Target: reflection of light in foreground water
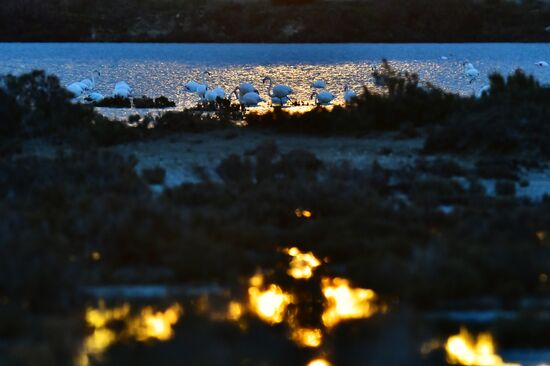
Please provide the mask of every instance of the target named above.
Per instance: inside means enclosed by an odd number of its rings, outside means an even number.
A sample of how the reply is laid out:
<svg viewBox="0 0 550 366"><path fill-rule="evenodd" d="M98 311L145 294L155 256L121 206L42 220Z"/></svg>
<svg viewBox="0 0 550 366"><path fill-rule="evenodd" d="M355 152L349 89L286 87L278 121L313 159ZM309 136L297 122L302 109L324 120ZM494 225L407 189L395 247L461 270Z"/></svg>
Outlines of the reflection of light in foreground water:
<svg viewBox="0 0 550 366"><path fill-rule="evenodd" d="M297 328L292 330L291 337L294 342L298 345L302 347L319 347L321 344L323 339L322 330L315 328Z"/></svg>
<svg viewBox="0 0 550 366"><path fill-rule="evenodd" d="M286 293L278 286L274 284L270 284L265 291L261 289L262 281L256 276L251 279L250 284L251 285L248 290L250 306L253 312L257 314L261 319L270 323L274 324L282 322L284 318L286 308L292 301L292 297L290 294Z"/></svg>
<svg viewBox="0 0 550 366"><path fill-rule="evenodd" d="M239 321L243 315L244 311L243 307L239 302L235 301L231 301L228 306L227 317L228 320L235 321Z"/></svg>
<svg viewBox="0 0 550 366"><path fill-rule="evenodd" d="M177 323L183 310L179 304L175 304L163 311L154 311L152 307L148 306L143 308L138 315L132 316L129 303L121 306L109 309L105 307L104 302L100 302L99 308L90 308L86 309L85 319L88 326L93 330L91 334L87 336L75 362L76 366L86 366L90 364L90 357L100 358L105 350L114 343L124 339L134 339L138 341L145 341L151 339L163 341L173 338L173 331L172 326ZM115 321L124 322L124 326L117 332L109 328L109 324Z"/></svg>
<svg viewBox="0 0 550 366"><path fill-rule="evenodd" d="M446 343L445 347L448 363L467 366L515 366L518 364L508 364L503 362L502 358L495 353L495 348L492 337L489 333L483 333L479 334L476 341L472 336L465 328L461 328L460 333L449 337Z"/></svg>
<svg viewBox="0 0 550 366"><path fill-rule="evenodd" d="M370 289L355 288L351 288L348 280L340 278L323 278L322 283L322 291L327 300L327 306L322 316L323 323L327 327L332 327L342 320L349 319L357 319L370 317L378 310L374 302L377 297L374 291Z"/></svg>
<svg viewBox="0 0 550 366"><path fill-rule="evenodd" d="M308 210L305 210L298 208L296 210L295 208L295 213L296 217L301 218L311 218L312 216L312 212Z"/></svg>
<svg viewBox="0 0 550 366"><path fill-rule="evenodd" d="M288 305L293 304L300 308L300 304L296 302L300 297L286 292L276 284L265 284L263 275L257 274L249 279L249 310L263 320L271 324L276 324L285 321L290 332L290 338L300 347L320 347L323 342L323 327L330 328L336 325L342 320L367 318L379 311L386 310L377 306L377 296L373 290L360 288L353 288L347 279L324 277L321 282L321 290L326 300L325 307L318 327L304 327L300 325L294 312L288 314L287 309ZM314 269L322 264L311 252L306 253L301 252L296 246L283 251L292 257L287 274L296 279L308 279L312 277ZM242 307L238 304L229 305L227 319L234 320L239 320L242 315Z"/></svg>
<svg viewBox="0 0 550 366"><path fill-rule="evenodd" d="M327 361L324 359L315 359L311 361L306 365L309 366L331 366L331 364Z"/></svg>
<svg viewBox="0 0 550 366"><path fill-rule="evenodd" d="M146 307L142 309L140 315L128 320L128 331L129 335L139 341L144 341L150 339L155 339L163 341L171 339L173 336L173 331L172 326L176 324L181 315L182 309L178 304L176 304L163 311L165 312L159 311L155 312L151 307Z"/></svg>
<svg viewBox="0 0 550 366"><path fill-rule="evenodd" d="M284 251L293 258L290 263L290 267L287 273L292 277L296 279L309 279L313 274L313 270L321 264L319 260L310 252L306 253L302 253L298 248L294 247Z"/></svg>

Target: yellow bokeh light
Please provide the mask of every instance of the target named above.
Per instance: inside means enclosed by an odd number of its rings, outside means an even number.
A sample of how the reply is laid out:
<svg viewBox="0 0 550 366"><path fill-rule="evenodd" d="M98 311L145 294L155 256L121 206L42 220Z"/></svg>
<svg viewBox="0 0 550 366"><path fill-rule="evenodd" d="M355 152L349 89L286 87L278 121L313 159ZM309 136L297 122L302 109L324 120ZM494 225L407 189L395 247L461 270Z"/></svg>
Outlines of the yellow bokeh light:
<svg viewBox="0 0 550 366"><path fill-rule="evenodd" d="M292 301L292 295L285 293L278 285L270 284L266 290L262 290L258 287L252 286L248 290L250 306L254 313L263 320L273 324L282 322L284 318L286 308Z"/></svg>
<svg viewBox="0 0 550 366"><path fill-rule="evenodd" d="M155 312L152 307L146 307L142 309L138 315L132 317L130 305L126 303L120 306L108 309L104 302L100 301L99 308L86 308L85 319L87 326L91 328L92 332L85 338L82 346L75 359L76 366L89 366L91 357L100 358L109 346L123 339L134 339L138 341L144 341L150 339L154 339L164 341L170 339L173 335L173 331L172 327L179 319L183 310L179 304L175 304L164 311L159 311ZM117 332L109 328L109 324L114 321L118 321L123 322L124 326Z"/></svg>
<svg viewBox="0 0 550 366"><path fill-rule="evenodd" d="M130 307L127 303L121 306L108 309L103 301L99 301L99 308L92 308L90 307L86 309L85 317L86 323L91 327L96 328L101 328L106 326L110 322L118 320L123 320L129 315L130 311Z"/></svg>
<svg viewBox="0 0 550 366"><path fill-rule="evenodd" d="M309 279L313 274L313 272L316 267L320 266L321 262L310 252L306 253L301 252L298 248L293 247L285 250L285 252L293 258L290 263L290 267L287 272L290 276L296 279Z"/></svg>
<svg viewBox="0 0 550 366"><path fill-rule="evenodd" d="M331 365L328 361L324 359L319 358L311 361L306 365L309 366L331 366Z"/></svg>
<svg viewBox="0 0 550 366"><path fill-rule="evenodd" d="M179 319L183 310L179 304L174 304L163 312L161 311L154 312L153 307L146 307L142 309L140 315L128 321L128 331L129 335L139 341L144 341L150 339L155 339L164 341L173 338L173 331L172 327Z"/></svg>
<svg viewBox="0 0 550 366"><path fill-rule="evenodd" d="M312 212L308 210L305 210L298 208L294 210L296 217L301 218L311 218L312 216Z"/></svg>
<svg viewBox="0 0 550 366"><path fill-rule="evenodd" d="M323 339L323 335L321 330L317 328L297 328L292 331L292 340L298 345L302 347L319 347L321 344Z"/></svg>
<svg viewBox="0 0 550 366"><path fill-rule="evenodd" d="M495 348L492 336L488 333L480 333L475 341L472 336L465 328L461 328L460 333L449 337L445 345L445 349L447 354L447 361L452 364L467 366L518 366L520 365L504 363L501 357L495 353Z"/></svg>
<svg viewBox="0 0 550 366"><path fill-rule="evenodd" d="M235 301L231 301L228 306L227 316L227 320L228 319L232 321L238 321L243 316L244 312L244 311L243 307L241 303Z"/></svg>
<svg viewBox="0 0 550 366"><path fill-rule="evenodd" d="M330 328L334 326L342 320L366 318L371 316L378 310L374 302L377 297L374 291L369 289L355 288L351 288L348 280L339 278L324 278L322 281L322 292L327 300L327 304L322 316L322 320L325 326Z"/></svg>

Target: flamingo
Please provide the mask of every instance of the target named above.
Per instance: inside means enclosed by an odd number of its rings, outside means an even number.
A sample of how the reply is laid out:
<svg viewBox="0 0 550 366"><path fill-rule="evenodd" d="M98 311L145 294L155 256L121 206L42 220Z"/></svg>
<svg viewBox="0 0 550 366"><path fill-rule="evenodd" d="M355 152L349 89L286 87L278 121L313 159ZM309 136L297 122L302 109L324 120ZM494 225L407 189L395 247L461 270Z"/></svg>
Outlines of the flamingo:
<svg viewBox="0 0 550 366"><path fill-rule="evenodd" d="M279 84L274 87L272 87L272 79L268 76L267 76L262 80L263 84L265 84L268 80L269 82L268 91L267 91L269 96L271 97L276 96L274 97L282 98L286 97L289 95L294 93L293 89L290 87L286 85Z"/></svg>
<svg viewBox="0 0 550 366"><path fill-rule="evenodd" d="M464 73L467 78L468 78L470 83L471 83L479 76L479 72L470 62L466 62L462 65L464 65Z"/></svg>
<svg viewBox="0 0 550 366"><path fill-rule="evenodd" d="M321 89L326 88L326 82L323 80L316 80L312 82L311 86L312 88Z"/></svg>
<svg viewBox="0 0 550 366"><path fill-rule="evenodd" d="M259 94L258 90L255 88L253 84L246 82L242 82L244 83L240 83L238 87L240 93L244 94L243 95L250 92L254 92L258 94Z"/></svg>
<svg viewBox="0 0 550 366"><path fill-rule="evenodd" d="M219 87L217 87L213 89L213 92L216 94L217 98L224 99L226 95L226 94L223 88Z"/></svg>
<svg viewBox="0 0 550 366"><path fill-rule="evenodd" d="M120 81L115 84L115 86L113 92L113 96L116 97L128 98L131 95L132 89L125 81Z"/></svg>
<svg viewBox="0 0 550 366"><path fill-rule="evenodd" d="M191 81L187 83L186 83L184 87L185 91L189 92L193 92L193 93L197 91L197 87L199 84L199 83L195 81Z"/></svg>
<svg viewBox="0 0 550 366"><path fill-rule="evenodd" d="M475 96L476 98L480 98L484 96L489 94L491 89L490 85L485 85L475 92Z"/></svg>
<svg viewBox="0 0 550 366"><path fill-rule="evenodd" d="M217 97L216 93L211 90L206 90L204 94L204 100L208 102L215 102L217 98Z"/></svg>
<svg viewBox="0 0 550 366"><path fill-rule="evenodd" d="M357 96L355 92L349 89L349 88L348 84L345 84L344 87L344 99L346 103L351 103Z"/></svg>
<svg viewBox="0 0 550 366"><path fill-rule="evenodd" d="M102 94L98 92L93 92L88 95L87 94L86 100L93 102L101 102L104 98L103 94Z"/></svg>
<svg viewBox="0 0 550 366"><path fill-rule="evenodd" d="M317 105L327 105L331 103L335 98L335 97L332 93L325 91L318 93L317 92L313 92L310 97L310 99L314 97Z"/></svg>
<svg viewBox="0 0 550 366"><path fill-rule="evenodd" d="M241 105L245 106L246 107L253 106L257 106L257 104L264 101L259 95L258 93L251 91L253 92L241 93L240 86L235 88L235 90L231 93L233 94L237 97Z"/></svg>
<svg viewBox="0 0 550 366"><path fill-rule="evenodd" d="M95 87L96 80L96 76L98 77L101 75L99 71L98 70L94 70L92 74L91 78L85 79L79 82L85 86L85 89L83 90L93 90Z"/></svg>
<svg viewBox="0 0 550 366"><path fill-rule="evenodd" d="M74 82L67 86L66 89L72 94L74 98L77 98L83 95L85 86L80 82Z"/></svg>
<svg viewBox="0 0 550 366"><path fill-rule="evenodd" d="M203 74L202 79L202 83L197 83L196 90L197 95L202 99L205 99L205 95L208 88L208 86L205 80L205 76L207 75L209 76L212 74L208 71L204 71Z"/></svg>

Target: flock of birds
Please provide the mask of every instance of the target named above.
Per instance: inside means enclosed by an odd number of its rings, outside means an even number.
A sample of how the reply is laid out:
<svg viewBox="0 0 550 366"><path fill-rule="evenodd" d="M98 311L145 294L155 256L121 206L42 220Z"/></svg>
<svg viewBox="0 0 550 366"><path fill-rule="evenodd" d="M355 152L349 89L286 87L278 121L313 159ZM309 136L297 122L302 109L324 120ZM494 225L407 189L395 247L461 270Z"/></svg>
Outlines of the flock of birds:
<svg viewBox="0 0 550 366"><path fill-rule="evenodd" d="M191 93L195 93L202 102L214 102L220 99L225 99L227 95L224 89L218 86L211 89L205 81L206 76L211 76L211 72L205 71L201 82L191 81L184 85L184 91ZM99 71L95 70L91 77L68 85L67 90L76 98L84 97L85 100L92 102L100 102L106 97L95 90L96 78L100 77ZM295 92L290 86L282 84L273 85L272 77L266 76L261 83L267 86L267 93L273 106L284 106L292 100L291 96ZM248 107L256 106L261 102L265 102L254 85L248 82L241 82L229 95L229 100L235 95L241 106ZM318 79L310 83L313 91L310 97L318 105L330 105L337 97L331 92L324 90L327 86L326 81ZM133 90L125 81L120 81L115 84L112 94L113 97L129 98ZM471 62L463 62L464 74L471 84L479 77L480 73ZM351 103L358 95L349 88L348 84L344 84L343 97L346 103ZM485 85L475 92L475 96L479 97L490 92L490 85ZM550 67L547 61L539 61L534 64L542 68ZM442 60L446 60L448 56L442 56Z"/></svg>
<svg viewBox="0 0 550 366"><path fill-rule="evenodd" d="M100 77L100 71L94 70L91 77L80 81L71 83L67 86L67 90L76 98L84 97L86 101L97 102L101 102L105 97L104 95L96 91L95 92L96 79ZM127 98L131 96L132 88L124 81L120 81L115 84L113 91L113 97Z"/></svg>
<svg viewBox="0 0 550 366"><path fill-rule="evenodd" d="M100 73L96 69L90 78L69 84L66 89L77 99L83 97L85 100L93 102L100 102L106 97L102 94L95 91L96 79L100 77ZM214 102L220 99L225 99L227 95L224 89L219 86L211 89L204 80L206 75L211 76L210 72L204 71L202 82L190 81L184 85L184 91L196 94L202 102ZM251 107L256 106L261 102L265 102L254 85L248 82L241 82L229 95L230 100L234 95L241 105L245 107ZM278 84L274 86L271 77L267 76L262 80L263 85L267 85L267 93L273 106L284 106L292 100L290 95L294 94L294 90L288 85ZM326 91L317 91L317 90L326 88L327 83L323 80L316 80L310 85L314 90L309 99L315 99L315 103L319 105L327 105L332 103L336 97L333 93ZM127 98L131 96L132 89L125 81L120 81L115 84L112 94L113 97ZM358 95L349 88L348 84L345 84L343 97L346 103L351 103Z"/></svg>
<svg viewBox="0 0 550 366"><path fill-rule="evenodd" d="M223 99L227 96L224 89L218 86L210 90L204 79L206 75L212 75L207 71L203 72L203 82L191 81L185 84L185 91L197 94L201 101L210 102L216 101L218 98ZM257 106L261 102L265 102L258 90L254 85L248 82L241 82L229 95L230 100L234 96L242 106L247 107ZM290 86L282 84L273 85L273 81L271 77L267 76L262 80L262 84L267 85L267 93L273 106L284 106L292 100L291 96L295 92ZM337 97L329 91L318 91L314 89L322 89L326 88L326 82L323 80L316 80L310 85L314 90L309 99L315 99L315 103L319 105L328 105ZM344 100L348 103L352 102L357 96L345 83L344 88Z"/></svg>

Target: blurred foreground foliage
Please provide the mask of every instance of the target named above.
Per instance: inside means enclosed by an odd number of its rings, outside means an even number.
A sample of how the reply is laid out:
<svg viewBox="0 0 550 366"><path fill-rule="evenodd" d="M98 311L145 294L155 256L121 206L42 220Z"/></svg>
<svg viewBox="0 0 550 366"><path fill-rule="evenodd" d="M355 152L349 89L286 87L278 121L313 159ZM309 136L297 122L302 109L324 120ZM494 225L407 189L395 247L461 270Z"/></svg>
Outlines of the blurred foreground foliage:
<svg viewBox="0 0 550 366"><path fill-rule="evenodd" d="M393 170L375 164L358 168L346 162L328 165L306 150L295 150L282 154L272 142L257 146L252 155L230 155L215 169L221 181L206 172L200 183L175 186L155 195L149 188L150 178L135 173L136 160L109 153L89 152L61 154L54 158L24 157L0 160L0 211L3 217L0 223L0 294L11 302L37 311L67 306L76 301L79 287L93 284L212 282L233 285L257 269L278 267L285 256L276 253L281 246L295 245L330 259L323 273L350 278L358 285L374 289L384 296L397 296L402 302L421 307L434 307L448 302L483 296L495 297L510 305L526 296L547 296L550 288L539 280L549 261L550 201L534 202L514 197L512 192L489 197L474 171L463 170L447 160L419 161L414 165ZM306 208L314 214L310 219L297 218L294 213L296 208Z"/></svg>

